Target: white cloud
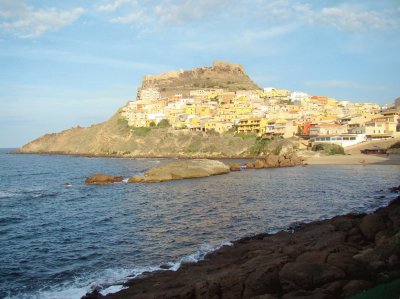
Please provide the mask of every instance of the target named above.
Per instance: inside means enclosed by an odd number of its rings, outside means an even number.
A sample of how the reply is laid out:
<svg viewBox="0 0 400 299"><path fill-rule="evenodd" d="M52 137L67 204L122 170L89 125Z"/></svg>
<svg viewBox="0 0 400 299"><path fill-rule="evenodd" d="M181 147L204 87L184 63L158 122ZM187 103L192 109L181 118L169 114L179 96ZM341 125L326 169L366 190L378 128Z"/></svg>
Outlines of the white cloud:
<svg viewBox="0 0 400 299"><path fill-rule="evenodd" d="M138 1L136 0L111 0L113 1L108 1L103 4L96 5L95 7L98 11L107 12L112 12L116 10L125 5L130 4L137 4Z"/></svg>
<svg viewBox="0 0 400 299"><path fill-rule="evenodd" d="M0 28L5 31L10 32L21 38L35 38L47 32L58 30L76 21L85 11L83 8L77 8L67 11L58 10L54 8L36 9L26 4L22 1L18 0L10 1L6 0L0 2L0 21L1 19Z"/></svg>
<svg viewBox="0 0 400 299"><path fill-rule="evenodd" d="M232 5L232 0L222 0L218 1L212 0L205 0L201 1L195 0L180 0L175 4L170 1L164 1L160 4L155 7L155 11L161 24L181 24L189 22L195 20L220 12L224 9L229 9L229 6Z"/></svg>
<svg viewBox="0 0 400 299"><path fill-rule="evenodd" d="M396 17L391 10L387 10L379 12L375 11L361 10L356 7L348 6L342 6L340 7L333 7L323 8L321 11L320 17L316 17L316 19L325 23L333 26L340 30L349 31L363 31L372 29L379 30L383 30L395 28L399 25Z"/></svg>
<svg viewBox="0 0 400 299"><path fill-rule="evenodd" d="M149 18L144 12L145 11L134 11L125 15L116 17L111 20L111 21L115 23L128 24L137 24L137 25L145 23L151 20Z"/></svg>
<svg viewBox="0 0 400 299"><path fill-rule="evenodd" d="M356 5L348 5L348 4L317 8L309 4L305 4L294 0L273 0L268 2L259 1L258 8L255 12L258 18L265 16L266 22L275 23L288 23L306 24L314 26L332 26L338 30L350 32L356 32L372 30L384 30L399 28L400 12L399 7L394 7L389 9L379 10L374 10L368 3Z"/></svg>

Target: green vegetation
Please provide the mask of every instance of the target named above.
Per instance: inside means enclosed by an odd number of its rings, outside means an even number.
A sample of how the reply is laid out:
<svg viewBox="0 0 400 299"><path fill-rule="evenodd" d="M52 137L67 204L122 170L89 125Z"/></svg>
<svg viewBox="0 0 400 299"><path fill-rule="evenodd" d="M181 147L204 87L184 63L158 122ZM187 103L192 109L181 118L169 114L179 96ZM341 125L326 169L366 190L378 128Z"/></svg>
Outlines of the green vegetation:
<svg viewBox="0 0 400 299"><path fill-rule="evenodd" d="M253 155L258 155L262 153L265 153L268 146L270 142L270 140L266 139L258 139L254 144L254 145L249 148L249 153Z"/></svg>
<svg viewBox="0 0 400 299"><path fill-rule="evenodd" d="M400 294L400 279L398 279L386 284L382 284L376 287L358 295L350 297L350 299L373 299L377 298L394 299L398 299Z"/></svg>
<svg viewBox="0 0 400 299"><path fill-rule="evenodd" d="M124 118L118 118L117 121L117 129L121 134L125 135L129 133L130 132L130 128L128 124L128 121Z"/></svg>
<svg viewBox="0 0 400 299"><path fill-rule="evenodd" d="M168 120L167 119L163 119L157 124L157 128L166 128L171 126Z"/></svg>
<svg viewBox="0 0 400 299"><path fill-rule="evenodd" d="M149 127L135 127L133 128L132 129L132 133L137 136L143 137L147 135L148 135L148 134L151 130L151 128Z"/></svg>
<svg viewBox="0 0 400 299"><path fill-rule="evenodd" d="M335 144L319 143L317 143L312 146L312 150L315 151L321 151L327 155L345 155L344 150L342 146Z"/></svg>
<svg viewBox="0 0 400 299"><path fill-rule="evenodd" d="M210 129L208 130L207 131L207 135L212 136L219 136L219 133L214 129Z"/></svg>
<svg viewBox="0 0 400 299"><path fill-rule="evenodd" d="M247 134L239 133L235 133L234 135L235 137L239 137L243 139L243 140L248 139L256 138L256 134Z"/></svg>
<svg viewBox="0 0 400 299"><path fill-rule="evenodd" d="M388 148L391 149L399 149L400 147L400 142L397 142L393 144Z"/></svg>
<svg viewBox="0 0 400 299"><path fill-rule="evenodd" d="M188 147L185 152L188 153L198 153L200 150L200 145L202 145L198 142L192 142Z"/></svg>

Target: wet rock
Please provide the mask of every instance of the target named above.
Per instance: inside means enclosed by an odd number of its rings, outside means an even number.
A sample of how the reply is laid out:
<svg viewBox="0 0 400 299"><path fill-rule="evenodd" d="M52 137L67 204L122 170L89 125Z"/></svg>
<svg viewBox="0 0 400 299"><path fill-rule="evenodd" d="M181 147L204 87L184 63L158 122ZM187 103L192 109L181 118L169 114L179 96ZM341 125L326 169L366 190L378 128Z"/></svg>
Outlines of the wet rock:
<svg viewBox="0 0 400 299"><path fill-rule="evenodd" d="M241 168L239 164L237 163L230 163L228 164L230 171L241 171Z"/></svg>
<svg viewBox="0 0 400 299"><path fill-rule="evenodd" d="M268 167L269 169L269 167L273 168L274 167L278 167L279 165L279 163L278 156L273 154L268 155L265 159L266 159L266 167Z"/></svg>
<svg viewBox="0 0 400 299"><path fill-rule="evenodd" d="M131 177L128 179L128 183L139 183L144 181L144 178L139 176L134 176L132 177Z"/></svg>
<svg viewBox="0 0 400 299"><path fill-rule="evenodd" d="M117 182L121 182L123 181L123 177L121 176L114 176L103 174L94 174L88 178L86 178L85 183L86 184L111 184Z"/></svg>
<svg viewBox="0 0 400 299"><path fill-rule="evenodd" d="M247 164L245 165L247 169L254 169L255 167L255 163L251 162L247 162L249 163L245 163Z"/></svg>
<svg viewBox="0 0 400 299"><path fill-rule="evenodd" d="M255 161L254 164L254 168L256 169L260 169L265 168L265 165L264 160L260 159L259 159Z"/></svg>

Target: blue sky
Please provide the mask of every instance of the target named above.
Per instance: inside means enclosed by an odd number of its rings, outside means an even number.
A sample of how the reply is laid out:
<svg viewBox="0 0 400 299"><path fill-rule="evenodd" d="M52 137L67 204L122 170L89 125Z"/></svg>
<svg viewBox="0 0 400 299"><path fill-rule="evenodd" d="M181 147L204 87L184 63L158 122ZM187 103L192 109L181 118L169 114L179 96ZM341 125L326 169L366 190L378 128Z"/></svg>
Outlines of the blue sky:
<svg viewBox="0 0 400 299"><path fill-rule="evenodd" d="M143 75L210 65L215 60L224 60L242 64L252 79L261 87L273 87L306 92L315 95L326 95L342 100L362 102L390 103L400 95L400 1L392 0L369 1L231 0L104 0L100 1L80 0L57 1L0 0L0 147L17 147L45 133L55 132L79 125L86 126L106 120L120 107L135 97Z"/></svg>

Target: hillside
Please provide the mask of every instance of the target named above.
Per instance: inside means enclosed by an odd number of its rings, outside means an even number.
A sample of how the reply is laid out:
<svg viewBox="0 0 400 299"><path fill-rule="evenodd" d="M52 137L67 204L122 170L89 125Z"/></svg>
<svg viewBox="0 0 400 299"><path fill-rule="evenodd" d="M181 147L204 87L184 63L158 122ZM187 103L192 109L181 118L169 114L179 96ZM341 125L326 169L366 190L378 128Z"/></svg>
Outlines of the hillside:
<svg viewBox="0 0 400 299"><path fill-rule="evenodd" d="M47 134L23 146L18 153L55 153L98 156L143 157L249 157L257 155L265 149L264 144L253 137L242 137L229 133L222 135L201 133L184 130L174 130L170 128L131 128L127 126L127 122L116 113L112 118L105 122L86 128L74 128L57 133Z"/></svg>
<svg viewBox="0 0 400 299"><path fill-rule="evenodd" d="M244 69L240 64L235 64L227 62L218 61L214 62L212 67L203 67L190 70L185 70L173 71L158 75L147 75L143 77L141 88L158 88L161 92L162 96L170 96L179 93L183 94L185 96L189 95L190 90L193 90L203 88L222 88L228 91L259 89L259 87L249 78Z"/></svg>

